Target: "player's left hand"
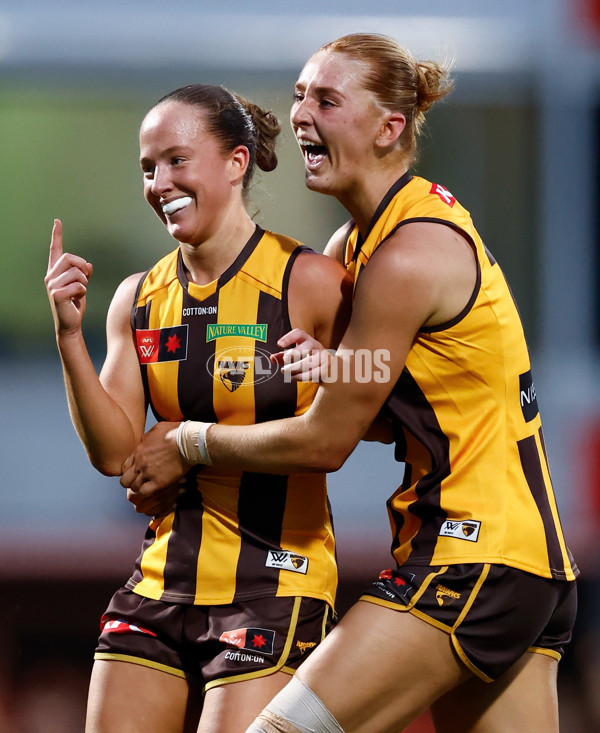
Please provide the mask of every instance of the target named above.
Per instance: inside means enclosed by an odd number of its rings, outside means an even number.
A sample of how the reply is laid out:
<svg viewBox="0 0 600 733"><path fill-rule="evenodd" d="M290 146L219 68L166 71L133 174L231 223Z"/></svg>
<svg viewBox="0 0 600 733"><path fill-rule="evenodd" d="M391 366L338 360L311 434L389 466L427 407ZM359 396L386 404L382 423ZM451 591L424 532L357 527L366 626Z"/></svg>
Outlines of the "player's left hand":
<svg viewBox="0 0 600 733"><path fill-rule="evenodd" d="M191 467L182 457L177 446L176 436L179 423L169 422L159 422L146 433L130 457L125 460L122 467L121 485L128 490L128 499L137 507L146 505L141 501L159 491L176 486L185 475ZM148 513L146 509L142 509L142 513Z"/></svg>
<svg viewBox="0 0 600 733"><path fill-rule="evenodd" d="M155 490L151 495L145 495L134 491L130 488L127 489L127 497L130 502L135 508L136 512L152 517L160 517L169 513L174 510L178 499L184 491L186 479L181 479L178 483L164 488Z"/></svg>
<svg viewBox="0 0 600 733"><path fill-rule="evenodd" d="M319 341L300 329L294 329L279 339L278 345L285 350L271 355L271 361L280 365L282 373L288 376L294 381L308 381L319 382L323 373L326 373L331 358L330 354Z"/></svg>

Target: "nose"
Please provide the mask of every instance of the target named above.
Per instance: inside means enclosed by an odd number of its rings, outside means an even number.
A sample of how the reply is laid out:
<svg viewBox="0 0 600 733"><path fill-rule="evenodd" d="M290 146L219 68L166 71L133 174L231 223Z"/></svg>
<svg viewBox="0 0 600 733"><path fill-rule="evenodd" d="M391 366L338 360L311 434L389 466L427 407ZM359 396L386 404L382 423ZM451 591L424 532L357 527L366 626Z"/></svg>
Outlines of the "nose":
<svg viewBox="0 0 600 733"><path fill-rule="evenodd" d="M157 164L153 172L150 188L151 192L156 196L160 197L172 189L172 183L169 175L168 166Z"/></svg>
<svg viewBox="0 0 600 733"><path fill-rule="evenodd" d="M311 123L311 117L308 104L306 98L300 100L296 100L293 104L290 113L290 120L293 127L305 127Z"/></svg>

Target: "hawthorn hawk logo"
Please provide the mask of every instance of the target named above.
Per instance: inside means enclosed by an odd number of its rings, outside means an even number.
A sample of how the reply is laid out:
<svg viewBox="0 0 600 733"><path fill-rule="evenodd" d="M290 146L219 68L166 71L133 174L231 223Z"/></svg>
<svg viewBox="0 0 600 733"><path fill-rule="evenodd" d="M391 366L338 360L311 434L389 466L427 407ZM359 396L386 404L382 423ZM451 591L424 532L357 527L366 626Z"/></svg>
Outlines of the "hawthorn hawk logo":
<svg viewBox="0 0 600 733"><path fill-rule="evenodd" d="M225 359L217 363L217 370L221 381L230 392L233 392L239 388L243 382L250 365L248 361L228 359Z"/></svg>

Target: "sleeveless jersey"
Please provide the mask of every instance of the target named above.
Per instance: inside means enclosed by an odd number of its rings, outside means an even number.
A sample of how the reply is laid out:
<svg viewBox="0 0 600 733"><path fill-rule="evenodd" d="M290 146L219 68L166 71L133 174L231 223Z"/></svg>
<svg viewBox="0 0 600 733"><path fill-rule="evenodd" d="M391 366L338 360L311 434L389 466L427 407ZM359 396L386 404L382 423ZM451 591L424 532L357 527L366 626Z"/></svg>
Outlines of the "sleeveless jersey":
<svg viewBox="0 0 600 733"><path fill-rule="evenodd" d="M312 402L317 385L285 381L279 369L269 362L269 355L280 350L275 342L291 328L288 312L288 283L294 260L305 249L292 239L257 228L237 259L218 280L203 286L188 281L179 248L160 260L141 280L132 312L132 322L147 399L157 420L178 421L185 419L241 425L302 414ZM173 512L150 522L136 569L126 586L142 596L165 601L203 605L215 605L273 596L303 596L323 599L333 607L337 581L333 530L324 474L276 475L219 470L203 467L190 470L186 487Z"/></svg>
<svg viewBox="0 0 600 733"><path fill-rule="evenodd" d="M439 565L488 562L512 566L543 577L572 581L578 572L564 541L551 480L527 347L519 315L503 273L477 233L469 214L443 186L406 174L389 191L378 208L364 242L355 226L347 234L344 262L356 281L376 249L401 226L411 222L433 222L450 226L464 235L474 249L477 265L477 282L470 301L461 313L450 322L431 328L422 328L416 336L404 369L385 405L391 414L396 444L396 459L405 463L403 483L387 502L393 536L392 551L398 564Z"/></svg>

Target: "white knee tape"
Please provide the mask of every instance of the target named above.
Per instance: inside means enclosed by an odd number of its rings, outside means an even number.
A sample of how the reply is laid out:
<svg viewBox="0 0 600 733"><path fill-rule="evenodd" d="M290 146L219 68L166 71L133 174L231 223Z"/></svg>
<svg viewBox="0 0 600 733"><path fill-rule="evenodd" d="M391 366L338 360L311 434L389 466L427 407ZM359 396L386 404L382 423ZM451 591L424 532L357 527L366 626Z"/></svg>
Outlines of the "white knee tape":
<svg viewBox="0 0 600 733"><path fill-rule="evenodd" d="M276 695L253 725L245 733L344 733L342 728L317 696L294 676L291 681Z"/></svg>

